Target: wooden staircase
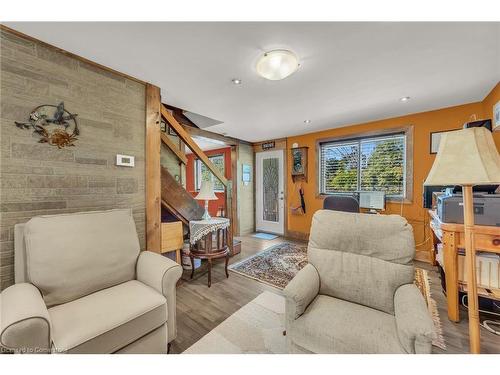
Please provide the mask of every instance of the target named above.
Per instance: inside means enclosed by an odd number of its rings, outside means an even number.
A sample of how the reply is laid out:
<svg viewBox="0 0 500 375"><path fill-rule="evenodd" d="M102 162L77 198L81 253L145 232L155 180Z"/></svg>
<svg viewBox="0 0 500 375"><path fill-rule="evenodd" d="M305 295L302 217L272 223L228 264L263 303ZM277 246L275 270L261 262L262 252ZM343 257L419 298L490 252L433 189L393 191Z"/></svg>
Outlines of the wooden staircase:
<svg viewBox="0 0 500 375"><path fill-rule="evenodd" d="M190 220L199 220L203 216L204 210L188 191L185 190L165 168L161 167L161 205L179 220L188 225ZM170 111L161 103L160 108L161 118L173 129L180 139L193 153L211 172L221 183L224 186L226 199L226 209L227 217L232 221L232 181L227 180L225 177L210 160L206 154L201 150L181 124L177 121ZM160 136L162 142L174 153L181 163L187 164L187 159L185 155L165 134L161 133ZM230 229L228 242L232 251L233 248L233 233Z"/></svg>
<svg viewBox="0 0 500 375"><path fill-rule="evenodd" d="M199 220L203 216L204 210L192 196L190 193L185 190L165 168L161 167L161 198L162 206L164 207L179 220L188 225L190 220Z"/></svg>

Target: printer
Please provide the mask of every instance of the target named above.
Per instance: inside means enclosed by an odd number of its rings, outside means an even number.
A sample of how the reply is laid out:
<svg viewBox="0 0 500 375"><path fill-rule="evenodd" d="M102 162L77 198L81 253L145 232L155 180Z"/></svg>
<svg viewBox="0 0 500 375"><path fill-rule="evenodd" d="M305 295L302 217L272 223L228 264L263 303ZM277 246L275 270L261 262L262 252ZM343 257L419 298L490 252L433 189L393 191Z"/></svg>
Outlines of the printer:
<svg viewBox="0 0 500 375"><path fill-rule="evenodd" d="M473 197L474 223L477 225L492 226L500 226L500 194L474 193ZM464 224L463 203L463 198L462 194L454 193L452 194L445 194L437 196L437 214L441 222Z"/></svg>

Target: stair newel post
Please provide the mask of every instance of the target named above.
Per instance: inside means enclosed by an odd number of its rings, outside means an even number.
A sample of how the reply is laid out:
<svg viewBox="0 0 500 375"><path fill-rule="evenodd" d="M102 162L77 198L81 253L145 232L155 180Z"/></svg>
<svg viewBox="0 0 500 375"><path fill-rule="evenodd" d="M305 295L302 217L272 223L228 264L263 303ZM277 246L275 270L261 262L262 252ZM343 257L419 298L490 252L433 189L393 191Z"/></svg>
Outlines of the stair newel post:
<svg viewBox="0 0 500 375"><path fill-rule="evenodd" d="M233 247L233 229L234 231L233 225L234 227L233 209L232 204L233 206L232 193L232 188L233 188L231 179L230 181L229 179L225 188L226 210L226 215L227 217L230 221L230 228L228 228L228 243L227 243L232 255Z"/></svg>

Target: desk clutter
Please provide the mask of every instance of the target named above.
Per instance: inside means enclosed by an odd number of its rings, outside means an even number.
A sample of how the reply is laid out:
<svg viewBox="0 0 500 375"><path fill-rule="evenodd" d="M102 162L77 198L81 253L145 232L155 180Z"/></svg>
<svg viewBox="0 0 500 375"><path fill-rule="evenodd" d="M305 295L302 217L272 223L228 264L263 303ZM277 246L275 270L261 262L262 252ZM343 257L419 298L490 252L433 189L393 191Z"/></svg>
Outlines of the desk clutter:
<svg viewBox="0 0 500 375"><path fill-rule="evenodd" d="M484 291L485 296L488 292L500 300L500 254L487 253L478 251L476 257L476 267L477 271L476 278L478 287L485 290ZM467 275L467 271L465 265L465 253L462 249L458 249L458 272L457 276L458 282L462 285L466 285ZM444 269L443 248L442 242L437 245L436 260L440 267Z"/></svg>
<svg viewBox="0 0 500 375"><path fill-rule="evenodd" d="M466 300L467 290L467 269L465 260L464 241L464 225L457 223L449 223L441 221L438 212L434 210L429 210L430 226L432 233L433 246L435 253L435 262L441 275L442 287L447 299L448 317L451 321L460 321L459 304ZM479 225L475 227L476 261L476 279L478 299L480 311L498 317L500 300L500 227L494 226Z"/></svg>

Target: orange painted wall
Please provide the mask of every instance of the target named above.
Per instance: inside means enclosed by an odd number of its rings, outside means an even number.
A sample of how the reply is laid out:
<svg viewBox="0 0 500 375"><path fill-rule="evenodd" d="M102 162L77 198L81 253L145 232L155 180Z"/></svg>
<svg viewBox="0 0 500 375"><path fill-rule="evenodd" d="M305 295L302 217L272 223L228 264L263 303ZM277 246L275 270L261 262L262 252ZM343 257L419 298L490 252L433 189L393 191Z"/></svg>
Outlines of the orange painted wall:
<svg viewBox="0 0 500 375"><path fill-rule="evenodd" d="M297 136L287 138L288 151L293 143L308 147L308 183L304 183L305 199L307 207L307 214L302 216L292 215L288 209L288 229L291 233L296 232L308 235L312 217L315 211L322 208L323 198L317 197L316 142L320 139L341 136L388 128L395 128L407 125L413 125L414 129L413 176L413 199L411 203L387 203L386 213L400 214L402 208L402 214L414 228L416 244L420 244L419 250L430 248L430 242L421 243L429 236L428 220L426 211L422 206L422 185L433 163L435 156L429 153L431 132L458 129L475 114L479 118L492 118L492 104L499 100L500 92L498 84L483 102L472 103L448 108L355 125ZM294 185L289 172L287 176L288 196L288 207L293 200ZM500 149L500 130L493 135L498 148ZM288 172L291 168L291 161L288 156Z"/></svg>
<svg viewBox="0 0 500 375"><path fill-rule="evenodd" d="M489 118L493 119L493 108L496 103L500 101L500 81L486 97L482 102L483 110L483 118ZM494 132L494 139L497 147L500 151L500 129Z"/></svg>
<svg viewBox="0 0 500 375"><path fill-rule="evenodd" d="M194 154L189 154L185 156L187 156L188 162L186 166L186 190L193 195L193 197L197 195L197 192L195 188L195 175L194 177L195 170L194 166L196 158ZM231 147L227 147L223 148L205 151L205 154L209 156L224 154L224 164L225 176L228 180L232 178L231 173ZM219 200L209 201L209 214L215 217L220 206L225 207L225 192L215 192L215 193ZM200 206L204 206L204 201L199 201Z"/></svg>

